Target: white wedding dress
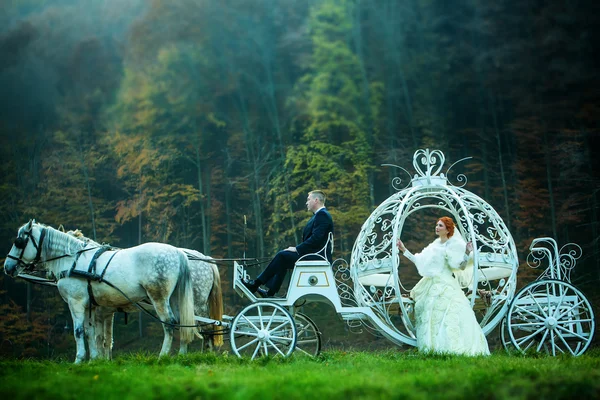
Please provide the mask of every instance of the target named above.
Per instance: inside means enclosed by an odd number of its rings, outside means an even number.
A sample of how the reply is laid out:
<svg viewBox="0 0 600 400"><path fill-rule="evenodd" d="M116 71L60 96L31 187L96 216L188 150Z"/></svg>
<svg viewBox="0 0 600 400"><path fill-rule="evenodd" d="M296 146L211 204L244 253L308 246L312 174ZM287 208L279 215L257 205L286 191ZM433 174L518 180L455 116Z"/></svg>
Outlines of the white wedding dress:
<svg viewBox="0 0 600 400"><path fill-rule="evenodd" d="M466 242L458 235L454 235L443 244L439 238L426 247L422 252L414 255L407 250L403 254L415 264L422 278L411 291L411 297L415 302L414 313L417 344L419 350L439 353L447 353L467 355L490 355L487 342L468 300L463 292L459 283L452 273L461 271L461 264L465 259ZM468 268L472 268L472 264Z"/></svg>

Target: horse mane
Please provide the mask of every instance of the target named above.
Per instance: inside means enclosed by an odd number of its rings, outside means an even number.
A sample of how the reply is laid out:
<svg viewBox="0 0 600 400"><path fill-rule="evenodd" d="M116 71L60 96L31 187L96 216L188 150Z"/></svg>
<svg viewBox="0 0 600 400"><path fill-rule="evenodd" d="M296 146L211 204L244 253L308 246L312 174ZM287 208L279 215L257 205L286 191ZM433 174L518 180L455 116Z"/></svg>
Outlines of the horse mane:
<svg viewBox="0 0 600 400"><path fill-rule="evenodd" d="M113 247L107 244L101 244L97 242L92 239L85 236L84 235L81 230L77 229L73 229L75 230L70 230L66 232L66 234L74 237L86 243L87 244L89 244L97 246L101 246L106 245L111 247Z"/></svg>
<svg viewBox="0 0 600 400"><path fill-rule="evenodd" d="M82 240L53 228L53 227L36 222L35 225L41 228L46 228L47 230L46 236L42 245L44 253L48 254L51 252L62 251L66 254L73 254L85 247L85 242Z"/></svg>
<svg viewBox="0 0 600 400"><path fill-rule="evenodd" d="M32 228L37 227L41 230L46 229L46 233L44 239L41 244L41 253L45 255L42 261L63 255L73 255L85 247L85 243L81 240L66 234L48 225L37 222L33 219L32 224ZM48 261L43 263L47 264L45 268L48 274L52 273L56 276L67 258L59 258L57 259ZM20 227L17 235L21 236L23 230L31 223L29 222ZM36 240L39 244L40 237L37 237ZM72 260L67 262L71 264Z"/></svg>

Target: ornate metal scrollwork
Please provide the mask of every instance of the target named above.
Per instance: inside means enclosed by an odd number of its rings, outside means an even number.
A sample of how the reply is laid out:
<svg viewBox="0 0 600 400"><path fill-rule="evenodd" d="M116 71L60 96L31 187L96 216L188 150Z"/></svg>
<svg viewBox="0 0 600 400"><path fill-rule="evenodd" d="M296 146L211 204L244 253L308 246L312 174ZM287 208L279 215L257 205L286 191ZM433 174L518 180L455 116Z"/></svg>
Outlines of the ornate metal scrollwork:
<svg viewBox="0 0 600 400"><path fill-rule="evenodd" d="M464 158L450 165L445 174L442 171L446 158L440 150L419 149L415 152L413 158L414 175L401 167L385 164L400 169L411 177L410 184L400 187L405 180L393 177L392 186L398 191L380 204L363 225L354 245L349 268L353 280L355 300L359 306L368 306L387 323L399 329L398 335L408 340L411 333L411 326L399 327L393 323L399 318L396 310L393 319L390 313L390 306L398 307L404 321L407 313L407 302L401 301L403 294L410 290L403 287L398 271L399 256L394 242L401 235L405 220L414 213L428 209L442 209L454 218L459 232L465 239L476 244L475 254L483 253L483 261L488 253L490 258L486 263L486 267L497 265L502 269L505 265L510 275L498 279L491 268L485 271L488 275L483 274L478 267L476 272L477 280L472 279L472 303L480 289L490 295L481 323L486 333L492 330L501 320L503 312L513 296L516 286L516 270L518 266L516 247L508 229L497 212L481 198L465 189L467 178L463 173L456 176L457 185L448 182L448 176L454 166L470 158ZM398 278L378 287L363 286L360 281L369 282L377 278L386 280L382 276L363 279L374 274L390 274ZM382 273L372 266L380 259L391 259L394 264Z"/></svg>
<svg viewBox="0 0 600 400"><path fill-rule="evenodd" d="M564 245L559 249L557 243L552 237L535 238L530 245L530 252L527 258L527 264L532 268L538 268L544 264L545 259L548 265L544 272L538 278L538 280L547 279L554 279L561 280L571 283L570 275L576 264L576 260L580 258L582 254L582 250L580 246L574 243L568 243Z"/></svg>

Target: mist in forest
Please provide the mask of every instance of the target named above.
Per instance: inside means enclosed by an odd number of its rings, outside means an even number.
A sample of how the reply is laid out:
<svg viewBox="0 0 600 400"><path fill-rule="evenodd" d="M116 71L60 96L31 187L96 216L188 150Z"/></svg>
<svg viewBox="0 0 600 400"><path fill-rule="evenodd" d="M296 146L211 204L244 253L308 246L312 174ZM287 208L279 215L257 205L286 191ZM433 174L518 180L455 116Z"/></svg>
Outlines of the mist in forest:
<svg viewBox="0 0 600 400"><path fill-rule="evenodd" d="M301 0L13 0L0 7L0 191L0 251L8 252L18 228L31 218L54 227L78 228L95 240L124 248L150 241L166 242L217 257L266 257L301 240L301 229L309 217L304 206L307 191L317 188L325 190L336 227L335 256L348 259L359 230L374 208L396 191L391 183L398 172L382 164L398 165L412 171L413 153L420 148L441 149L446 156L446 168L461 158L474 157L457 169L469 178L466 188L492 204L509 228L523 260L533 237L552 236L560 243L576 242L584 249L571 280L598 305L600 276L599 217L600 159L593 151L599 144L600 114L600 83L597 58L599 3L590 1L543 1ZM2 276L3 303L17 301L11 312L25 313L25 284ZM433 240L433 221L412 221L414 247ZM231 271L222 266L223 285L229 304L236 302L230 289ZM51 295L39 297L31 312L47 312ZM539 275L525 266L519 273L520 286ZM54 319L64 317L59 305Z"/></svg>

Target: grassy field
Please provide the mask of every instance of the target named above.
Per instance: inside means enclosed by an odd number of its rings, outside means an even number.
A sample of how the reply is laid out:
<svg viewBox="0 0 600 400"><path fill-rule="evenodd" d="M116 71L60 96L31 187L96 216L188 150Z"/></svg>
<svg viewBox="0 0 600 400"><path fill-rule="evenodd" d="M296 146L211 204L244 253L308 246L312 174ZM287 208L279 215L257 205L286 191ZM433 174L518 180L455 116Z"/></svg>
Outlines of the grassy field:
<svg viewBox="0 0 600 400"><path fill-rule="evenodd" d="M563 398L600 399L600 349L593 349L580 358L508 355L500 351L490 357L472 358L453 356L426 356L413 350L401 351L396 350L375 352L335 351L326 352L314 359L292 357L288 359L266 358L251 361L226 354L196 354L160 359L153 355L139 353L121 356L110 362L102 361L73 365L70 360L0 360L0 394L3 399L128 399L132 398L155 399L210 399L214 398L235 399L296 399L319 398L324 399L387 398L410 399L438 398L451 399L558 399Z"/></svg>

